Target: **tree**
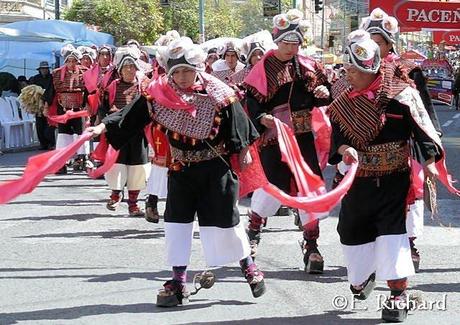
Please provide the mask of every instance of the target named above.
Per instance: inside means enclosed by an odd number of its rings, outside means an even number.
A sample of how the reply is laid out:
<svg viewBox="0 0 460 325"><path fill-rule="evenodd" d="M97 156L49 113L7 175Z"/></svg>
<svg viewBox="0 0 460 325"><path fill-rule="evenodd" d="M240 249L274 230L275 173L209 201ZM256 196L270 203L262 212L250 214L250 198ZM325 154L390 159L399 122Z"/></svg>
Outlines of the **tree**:
<svg viewBox="0 0 460 325"><path fill-rule="evenodd" d="M70 8L65 12L64 16L66 20L83 22L87 24L95 25L100 27L101 31L111 34L115 37L117 44L123 44L129 39L135 39L144 44L151 44L158 38L160 33L163 29L163 16L159 6L159 0L75 0Z"/></svg>
<svg viewBox="0 0 460 325"><path fill-rule="evenodd" d="M242 24L241 16L238 9L228 1L222 0L205 0L205 34L207 39L219 36L236 37L241 34ZM176 29L181 35L185 35L196 41L199 39L199 0L169 0L170 6L163 9L165 20L165 30Z"/></svg>
<svg viewBox="0 0 460 325"><path fill-rule="evenodd" d="M273 26L272 17L263 17L263 0L248 0L240 6L239 12L242 22L242 27L240 36L243 37L254 33L262 30L266 30L271 31ZM286 12L288 9L292 8L292 0L282 0L281 7L282 12Z"/></svg>

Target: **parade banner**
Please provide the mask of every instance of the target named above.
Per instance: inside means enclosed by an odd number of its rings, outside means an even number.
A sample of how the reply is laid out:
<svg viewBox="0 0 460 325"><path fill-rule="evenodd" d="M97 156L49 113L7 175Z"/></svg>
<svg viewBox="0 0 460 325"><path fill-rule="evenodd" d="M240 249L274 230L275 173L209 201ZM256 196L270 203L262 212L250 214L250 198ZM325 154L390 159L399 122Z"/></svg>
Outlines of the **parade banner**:
<svg viewBox="0 0 460 325"><path fill-rule="evenodd" d="M427 78L427 85L430 95L431 99L437 100L448 105L452 105L453 101L453 93L452 89L453 83L453 79L452 77L453 71L452 67L447 60L428 59L424 61L421 66L425 73Z"/></svg>
<svg viewBox="0 0 460 325"><path fill-rule="evenodd" d="M434 31L433 34L433 43L435 44L439 44L443 42L448 45L460 45L460 30L453 30L449 31Z"/></svg>
<svg viewBox="0 0 460 325"><path fill-rule="evenodd" d="M394 17L398 20L401 30L408 29L419 29L423 28L442 29L460 29L460 2L454 2L422 1L392 0L370 0L369 9L371 11L378 7L385 11L389 15Z"/></svg>

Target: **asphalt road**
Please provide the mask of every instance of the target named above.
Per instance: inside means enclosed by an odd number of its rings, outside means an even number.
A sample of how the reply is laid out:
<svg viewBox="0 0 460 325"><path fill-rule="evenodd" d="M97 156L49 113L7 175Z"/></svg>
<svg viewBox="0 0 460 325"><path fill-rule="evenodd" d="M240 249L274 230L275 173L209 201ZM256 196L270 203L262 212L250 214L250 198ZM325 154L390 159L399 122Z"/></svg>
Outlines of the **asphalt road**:
<svg viewBox="0 0 460 325"><path fill-rule="evenodd" d="M128 217L126 204L114 213L106 210L105 203L109 193L103 180L92 181L83 174L71 174L63 176L48 176L33 193L19 197L8 205L0 206L0 324L293 324L380 324L378 301L388 291L384 283L380 283L368 301L352 306L342 255L336 231L337 208L331 217L321 222L320 249L325 259L325 271L322 276L304 274L301 252L297 241L302 237L290 217L272 217L264 231L257 261L266 275L267 293L259 299L254 299L237 266L232 265L214 270L218 280L212 289L200 291L188 305L167 310L155 307L156 292L171 275L165 264L163 222L156 225ZM460 200L439 188L439 215L432 218L426 212L425 233L417 242L422 255L421 272L410 279L411 290L422 291L425 300L436 304L429 310L411 312L407 324L432 324L440 321L444 324L459 324L460 302ZM455 178L460 179L460 114L445 107L438 107L438 113L444 128L443 140L448 154L448 166ZM12 179L21 175L26 159L37 152L7 153L0 157L0 180ZM204 268L198 234L195 233L189 279ZM240 208L242 215L246 216L248 201L241 201Z"/></svg>

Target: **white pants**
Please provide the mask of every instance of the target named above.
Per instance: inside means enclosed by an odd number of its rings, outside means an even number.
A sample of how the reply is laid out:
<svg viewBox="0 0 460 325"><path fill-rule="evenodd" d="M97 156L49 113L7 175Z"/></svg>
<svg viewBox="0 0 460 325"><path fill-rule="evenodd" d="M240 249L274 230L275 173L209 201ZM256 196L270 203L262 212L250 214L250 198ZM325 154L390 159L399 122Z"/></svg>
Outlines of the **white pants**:
<svg viewBox="0 0 460 325"><path fill-rule="evenodd" d="M406 221L406 229L408 237L418 237L423 234L424 218L424 200L415 200L414 204L410 205L410 209L407 214Z"/></svg>
<svg viewBox="0 0 460 325"><path fill-rule="evenodd" d="M150 163L141 165L127 165L115 163L112 167L105 175L106 180L110 189L113 190L122 190L126 184L128 190L141 190L145 188L147 176L150 171Z"/></svg>
<svg viewBox="0 0 460 325"><path fill-rule="evenodd" d="M401 235L385 235L377 237L375 241L360 245L342 245L344 257L347 269L348 281L355 286L360 285L367 280L370 275L375 271L377 280L392 280L404 278L415 274L411 257L410 244L406 233Z"/></svg>
<svg viewBox="0 0 460 325"><path fill-rule="evenodd" d="M168 172L168 168L159 166L155 164L151 164L151 170L150 175L148 180L147 189L148 194L155 195L159 198L163 199L167 197Z"/></svg>
<svg viewBox="0 0 460 325"><path fill-rule="evenodd" d="M244 258L250 255L250 248L248 239L243 225L241 222L233 228L223 228L207 226L205 227L200 227L200 237L207 266L219 266L239 261ZM167 263L171 266L185 266L190 264L190 260L193 232L193 222L189 223L175 223L165 222L165 233L167 257Z"/></svg>
<svg viewBox="0 0 460 325"><path fill-rule="evenodd" d="M271 217L277 212L281 205L280 201L260 188L253 192L251 200L251 211L255 212L260 216L266 218ZM299 216L303 226L304 225L311 221L311 216L306 212L300 209ZM315 213L312 214L315 218L322 219L328 216L328 213Z"/></svg>
<svg viewBox="0 0 460 325"><path fill-rule="evenodd" d="M60 149L66 147L72 143L76 140L77 140L80 135L75 134L71 135L68 134L58 133L56 141L56 149ZM90 150L89 149L89 142L87 141L77 150L77 154L89 154Z"/></svg>

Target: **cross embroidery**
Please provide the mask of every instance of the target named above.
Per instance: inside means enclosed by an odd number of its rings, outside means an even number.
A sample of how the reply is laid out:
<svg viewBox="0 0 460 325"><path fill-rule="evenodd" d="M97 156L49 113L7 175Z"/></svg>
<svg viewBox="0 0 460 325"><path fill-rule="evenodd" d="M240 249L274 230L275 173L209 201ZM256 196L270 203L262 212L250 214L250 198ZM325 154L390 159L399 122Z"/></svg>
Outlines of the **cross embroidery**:
<svg viewBox="0 0 460 325"><path fill-rule="evenodd" d="M160 149L160 145L163 143L161 142L159 137L156 137L156 141L153 143L156 145L156 149L157 153L158 153Z"/></svg>

